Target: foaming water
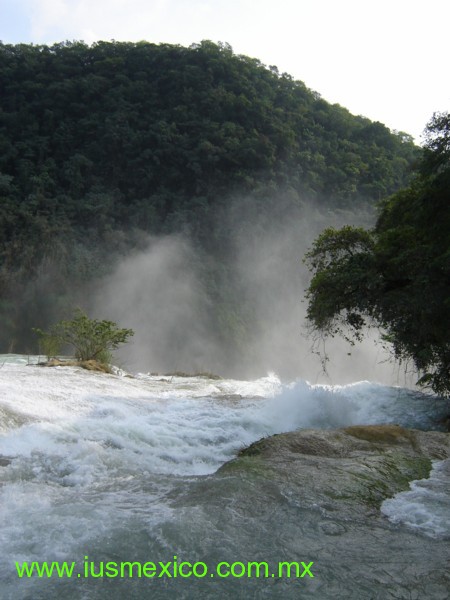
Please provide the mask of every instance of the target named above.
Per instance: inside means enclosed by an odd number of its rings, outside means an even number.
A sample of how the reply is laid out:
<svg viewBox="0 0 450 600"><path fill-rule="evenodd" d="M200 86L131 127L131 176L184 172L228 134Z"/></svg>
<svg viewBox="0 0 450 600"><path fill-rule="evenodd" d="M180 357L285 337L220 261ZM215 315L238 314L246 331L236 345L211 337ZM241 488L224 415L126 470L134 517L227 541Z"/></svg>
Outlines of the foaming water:
<svg viewBox="0 0 450 600"><path fill-rule="evenodd" d="M331 564L340 548L319 532L331 530L323 526L316 508L301 514L295 499L263 487L263 502L252 518L251 498L257 484L253 479L212 479L218 468L235 457L241 448L262 437L302 427L331 428L357 424L394 423L424 429L437 429L448 408L439 399L401 388L393 388L365 382L344 386L320 386L301 381L283 385L274 374L254 381L216 380L199 377L160 377L140 374L135 377L87 372L73 368L46 368L30 365L28 359L9 357L0 369L0 454L6 466L0 466L0 575L5 583L3 598L114 597L213 597L211 589L198 587L192 593L182 586L171 592L155 585L143 592L129 587L87 588L87 581L74 588L67 582L52 580L52 593L37 580L17 580L13 561L50 560L76 560L88 553L100 560L134 560L183 552L187 559L207 560L258 556L295 558L299 542L291 539L293 522L300 523L296 538ZM413 483L411 490L382 505L394 528L415 526L415 531L440 539L448 535L450 526L444 515L449 505L441 502L450 482L449 470L437 466L429 481ZM242 580L235 580L242 585L222 597L259 597L259 591L245 592ZM282 597L297 597L298 587L283 588ZM330 588L336 597L340 575L336 572ZM329 597L315 591L316 579L307 592L319 598ZM367 533L351 532L363 538ZM338 525L347 531L347 523Z"/></svg>
<svg viewBox="0 0 450 600"><path fill-rule="evenodd" d="M422 430L435 429L444 430L443 421L448 414L448 404L441 399L405 388L392 387L364 381L342 386L313 385L300 381L285 387L277 397L267 405L267 411L278 414L279 424L286 431L301 427L331 428L362 424L366 425L389 423Z"/></svg>
<svg viewBox="0 0 450 600"><path fill-rule="evenodd" d="M396 495L394 498L384 501L381 510L394 523L402 523L419 532L432 537L440 537L450 540L450 460L435 463L429 479L419 480L411 483L410 490Z"/></svg>

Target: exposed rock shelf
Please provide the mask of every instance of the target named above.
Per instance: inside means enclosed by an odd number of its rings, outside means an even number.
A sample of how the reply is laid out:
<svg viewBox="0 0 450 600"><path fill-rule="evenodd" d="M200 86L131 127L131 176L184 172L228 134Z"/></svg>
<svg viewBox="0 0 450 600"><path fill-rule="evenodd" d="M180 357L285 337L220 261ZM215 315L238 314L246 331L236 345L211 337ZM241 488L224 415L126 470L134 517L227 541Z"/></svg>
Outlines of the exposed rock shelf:
<svg viewBox="0 0 450 600"><path fill-rule="evenodd" d="M428 477L434 460L442 460L450 457L450 434L438 432L427 432L405 429L395 425L356 426L335 430L317 430L305 429L264 438L243 449L235 460L224 465L218 473L222 475L237 474L244 471L253 472L258 479L262 477L276 484L282 492L304 507L311 506L319 507L325 511L339 511L341 517L378 512L382 501L407 488L411 481Z"/></svg>

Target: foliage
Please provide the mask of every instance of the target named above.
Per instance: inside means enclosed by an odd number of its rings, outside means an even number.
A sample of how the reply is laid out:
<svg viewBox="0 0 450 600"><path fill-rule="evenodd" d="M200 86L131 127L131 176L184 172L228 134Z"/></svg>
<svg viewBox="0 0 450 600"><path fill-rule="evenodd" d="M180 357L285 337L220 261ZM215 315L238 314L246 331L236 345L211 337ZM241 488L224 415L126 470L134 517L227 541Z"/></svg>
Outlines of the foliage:
<svg viewBox="0 0 450 600"><path fill-rule="evenodd" d="M450 396L450 155L449 150L450 114L443 113L434 115L427 128L427 135L419 174L410 187L399 192L386 200L382 205L376 226L372 232L346 227L338 231L327 229L316 241L306 256L306 261L313 275L307 294L309 300L308 319L316 330L333 335L346 331L360 339L367 324L374 323L384 331L384 339L392 344L395 356L400 359L413 361L421 376L418 383L429 387L437 393Z"/></svg>
<svg viewBox="0 0 450 600"><path fill-rule="evenodd" d="M36 329L34 333L37 333L39 337L39 353L43 352L46 356L48 361L52 358L56 357L60 353L61 349L61 340L53 334Z"/></svg>
<svg viewBox="0 0 450 600"><path fill-rule="evenodd" d="M319 236L306 256L310 269L315 272L307 294L310 301L308 309L308 318L316 328L332 335L343 334L348 325L357 339L361 339L361 332L365 323L361 313L371 311L370 292L373 280L373 252L375 241L372 233L359 228L347 226L339 230L328 228Z"/></svg>
<svg viewBox="0 0 450 600"><path fill-rule="evenodd" d="M121 344L126 342L135 333L130 329L119 329L116 323L106 320L101 321L94 319L90 319L85 313L78 309L75 314L73 320L63 320L54 325L48 333L38 329L33 330L39 335L41 340L45 343L49 340L57 341L61 345L69 345L73 347L75 351L75 357L81 361L96 360L103 362L111 357L110 351L116 349Z"/></svg>
<svg viewBox="0 0 450 600"><path fill-rule="evenodd" d="M231 228L245 226L238 217L224 228L223 217L235 197L251 198L257 213L271 223L272 215L286 213L306 200L320 205L358 209L364 203L372 204L408 183L417 151L410 137L331 104L287 74L265 66L255 59L234 54L230 46L204 41L188 48L168 44L99 42L89 46L81 42L65 42L52 45L0 44L0 305L11 307L0 313L4 326L0 333L0 346L26 349L31 325L47 327L54 315L61 316L68 297L73 297L82 286L107 272L118 257L130 251L146 235L186 232L209 258L213 270L222 268Z"/></svg>

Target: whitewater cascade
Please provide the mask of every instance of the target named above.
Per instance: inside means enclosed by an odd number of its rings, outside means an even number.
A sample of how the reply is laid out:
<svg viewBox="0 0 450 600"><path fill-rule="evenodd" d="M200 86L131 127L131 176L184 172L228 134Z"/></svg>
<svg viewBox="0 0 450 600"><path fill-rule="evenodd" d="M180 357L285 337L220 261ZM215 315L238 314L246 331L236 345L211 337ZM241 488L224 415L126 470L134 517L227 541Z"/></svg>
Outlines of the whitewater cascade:
<svg viewBox="0 0 450 600"><path fill-rule="evenodd" d="M29 358L5 354L0 361L0 574L2 599L111 598L339 598L404 598L411 597L444 598L449 582L446 564L450 558L450 461L435 462L430 478L412 483L410 488L385 501L375 519L341 519L337 507L303 503L287 491L266 485L257 475L221 475L220 467L235 458L240 449L263 437L302 428L328 429L360 424L395 423L409 428L436 429L449 408L444 401L414 391L364 382L343 386L311 385L304 381L283 383L274 375L251 381L187 377L90 373L74 367L44 368L28 364ZM224 561L314 561L316 577L294 580L286 578L149 578L18 578L15 561L83 561L87 555L91 561L169 561L175 556L212 565Z"/></svg>

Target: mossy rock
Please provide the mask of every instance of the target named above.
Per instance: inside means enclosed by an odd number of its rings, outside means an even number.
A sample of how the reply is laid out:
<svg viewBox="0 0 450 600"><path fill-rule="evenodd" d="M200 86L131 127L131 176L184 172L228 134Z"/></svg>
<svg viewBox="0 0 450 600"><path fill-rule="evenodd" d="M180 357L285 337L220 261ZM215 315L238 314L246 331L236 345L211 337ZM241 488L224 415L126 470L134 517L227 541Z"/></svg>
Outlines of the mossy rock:
<svg viewBox="0 0 450 600"><path fill-rule="evenodd" d="M199 378L215 380L222 380L222 377L216 374L208 372L196 372L192 373L181 371L176 371L172 372L166 373L163 375L166 377L194 378ZM158 375L157 373L153 374L151 375Z"/></svg>
<svg viewBox="0 0 450 600"><path fill-rule="evenodd" d="M374 443L378 442L392 444L413 443L415 438L412 431L396 425L392 425L387 425L356 426L352 426L342 429L345 433L356 438L368 441Z"/></svg>
<svg viewBox="0 0 450 600"><path fill-rule="evenodd" d="M235 460L223 466L217 473L222 475L254 472L286 490L288 495L296 498L304 506L311 504L324 506L331 502L335 510L340 510L349 515L377 511L384 500L408 488L411 481L429 477L433 461L450 457L450 435L442 432L426 432L405 429L396 425L371 425L349 427L336 430L300 430L263 438L240 451Z"/></svg>

